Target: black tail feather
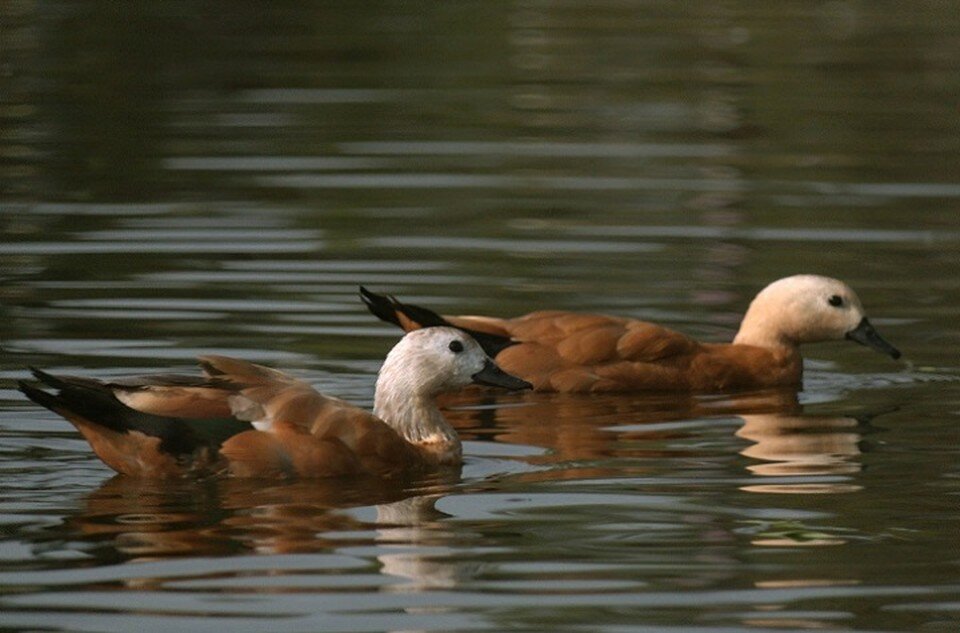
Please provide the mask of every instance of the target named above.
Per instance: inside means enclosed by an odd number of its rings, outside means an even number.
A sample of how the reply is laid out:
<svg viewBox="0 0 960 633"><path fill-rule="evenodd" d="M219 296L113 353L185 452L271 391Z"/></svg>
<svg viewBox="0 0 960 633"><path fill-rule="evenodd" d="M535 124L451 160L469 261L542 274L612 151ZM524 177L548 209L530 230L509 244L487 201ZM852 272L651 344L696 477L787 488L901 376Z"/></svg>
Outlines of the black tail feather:
<svg viewBox="0 0 960 633"><path fill-rule="evenodd" d="M33 401L61 415L74 414L113 431L124 433L134 428L124 414L126 410L137 413L122 403L107 389L95 382L85 379L76 381L55 376L31 366L30 371L42 384L57 390L55 395L29 385L22 381L19 382L20 390Z"/></svg>
<svg viewBox="0 0 960 633"><path fill-rule="evenodd" d="M361 297L368 309L373 315L386 322L402 327L397 312L401 313L422 327L433 327L438 326L455 327L465 332L473 337L490 357L494 357L506 348L517 343L506 337L453 325L437 313L429 309L414 305L402 303L391 295L381 295L370 291L360 285Z"/></svg>
<svg viewBox="0 0 960 633"><path fill-rule="evenodd" d="M24 381L18 381L18 388L23 393L32 401L52 411L56 412L60 407L60 403L57 397L42 390L34 387L28 384Z"/></svg>
<svg viewBox="0 0 960 633"><path fill-rule="evenodd" d="M423 327L445 326L450 327L453 326L440 315L429 309L414 305L402 303L391 295L381 295L371 292L361 285L360 290L362 299L372 313L380 319L401 326L397 313L399 312Z"/></svg>
<svg viewBox="0 0 960 633"><path fill-rule="evenodd" d="M53 375L31 366L29 369L33 376L42 383L50 387L57 389L64 389L69 387L69 383L66 381Z"/></svg>
<svg viewBox="0 0 960 633"><path fill-rule="evenodd" d="M30 400L67 418L74 416L118 433L135 431L161 439L160 450L175 455L189 454L204 446L215 448L232 435L253 428L250 424L231 419L219 420L196 420L154 415L132 409L117 399L110 388L90 379L61 378L31 367L31 372L44 384L58 390L56 394L46 392L22 381L18 383L19 388Z"/></svg>
<svg viewBox="0 0 960 633"><path fill-rule="evenodd" d="M360 286L359 289L361 298L364 303L372 314L381 320L399 326L401 325L396 313L396 300L391 297L374 293L367 290L364 286Z"/></svg>

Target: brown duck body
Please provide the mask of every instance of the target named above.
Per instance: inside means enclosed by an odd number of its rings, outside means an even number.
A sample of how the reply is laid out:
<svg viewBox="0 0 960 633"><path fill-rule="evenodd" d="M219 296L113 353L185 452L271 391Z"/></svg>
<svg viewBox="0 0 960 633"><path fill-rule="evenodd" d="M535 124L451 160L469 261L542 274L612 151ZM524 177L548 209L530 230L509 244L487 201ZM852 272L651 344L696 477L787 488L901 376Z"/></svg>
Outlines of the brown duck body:
<svg viewBox="0 0 960 633"><path fill-rule="evenodd" d="M802 378L801 343L848 338L873 347L896 358L900 353L880 338L865 317L858 297L847 285L837 280L811 275L800 275L775 281L757 295L746 314L733 343L702 343L671 329L648 322L612 316L559 311L539 311L513 318L478 316L441 316L424 308L361 289L362 298L373 314L410 332L424 326L451 325L471 333L505 370L531 382L538 391L577 392L681 391L712 392L800 385Z"/></svg>
<svg viewBox="0 0 960 633"><path fill-rule="evenodd" d="M310 385L281 372L241 360L218 356L201 357L204 377L152 376L109 382L77 377L59 377L33 370L42 385L57 390L54 394L21 382L20 389L31 399L66 418L81 432L99 458L119 473L144 477L225 474L241 477L328 477L361 476L392 477L413 471L460 463L461 443L433 402L435 395L475 382L516 389L529 388L528 384L502 372L469 336L451 328L436 328L405 337L389 354L377 382L378 415L316 391Z"/></svg>
<svg viewBox="0 0 960 633"><path fill-rule="evenodd" d="M514 341L495 356L497 363L506 370L531 382L537 391L575 392L684 391L711 392L799 384L802 377L802 360L797 347L767 348L751 345L701 343L677 331L648 322L611 316L557 311L538 311L517 318L507 319L480 317L443 317L454 326L484 332Z"/></svg>
<svg viewBox="0 0 960 633"><path fill-rule="evenodd" d="M116 382L100 382L88 378L56 377L35 371L42 383L60 390L56 396L26 385L20 386L30 398L63 416L81 432L99 458L120 474L148 477L223 474L250 477L329 477L365 474L383 476L440 463L438 457L411 444L375 415L335 398L324 396L305 383L274 370L235 359L207 355L199 359L208 376L202 378L147 376ZM270 431L255 429L252 419L270 419Z"/></svg>

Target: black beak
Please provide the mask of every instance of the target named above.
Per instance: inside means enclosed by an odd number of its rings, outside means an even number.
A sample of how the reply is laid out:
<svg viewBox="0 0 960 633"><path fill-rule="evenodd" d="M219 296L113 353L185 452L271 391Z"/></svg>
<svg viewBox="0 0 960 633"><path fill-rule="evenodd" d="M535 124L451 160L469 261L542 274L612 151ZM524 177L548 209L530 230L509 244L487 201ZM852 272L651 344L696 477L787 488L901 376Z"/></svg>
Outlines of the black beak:
<svg viewBox="0 0 960 633"><path fill-rule="evenodd" d="M505 372L489 358L485 362L484 367L478 372L472 375L473 381L478 384L487 386L500 387L513 390L532 389L532 385L528 382Z"/></svg>
<svg viewBox="0 0 960 633"><path fill-rule="evenodd" d="M880 336L865 316L856 328L846 334L846 338L871 348L877 351L888 355L894 359L898 359L901 355L900 351L893 346Z"/></svg>

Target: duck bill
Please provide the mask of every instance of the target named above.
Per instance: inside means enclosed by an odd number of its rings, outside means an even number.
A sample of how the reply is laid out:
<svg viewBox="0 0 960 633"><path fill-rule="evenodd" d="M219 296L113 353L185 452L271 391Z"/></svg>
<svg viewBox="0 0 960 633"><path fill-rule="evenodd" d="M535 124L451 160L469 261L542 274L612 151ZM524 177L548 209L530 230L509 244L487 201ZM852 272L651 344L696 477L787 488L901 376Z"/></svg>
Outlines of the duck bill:
<svg viewBox="0 0 960 633"><path fill-rule="evenodd" d="M846 338L871 348L881 353L888 355L894 359L898 359L901 355L900 351L880 336L865 316L856 328L846 334Z"/></svg>
<svg viewBox="0 0 960 633"><path fill-rule="evenodd" d="M474 383L486 386L499 387L513 390L532 389L532 385L528 382L505 372L491 360L487 359L482 369L471 376Z"/></svg>

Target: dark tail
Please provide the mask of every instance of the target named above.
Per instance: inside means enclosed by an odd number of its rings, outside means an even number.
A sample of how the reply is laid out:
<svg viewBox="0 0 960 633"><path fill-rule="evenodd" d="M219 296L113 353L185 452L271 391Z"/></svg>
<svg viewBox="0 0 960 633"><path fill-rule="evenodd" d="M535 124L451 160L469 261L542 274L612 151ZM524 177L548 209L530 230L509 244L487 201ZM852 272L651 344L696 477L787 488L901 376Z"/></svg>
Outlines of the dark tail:
<svg viewBox="0 0 960 633"><path fill-rule="evenodd" d="M70 413L111 430L124 433L133 428L125 418L125 406L103 385L91 380L56 376L31 367L31 372L42 385L58 390L58 394L52 394L32 386L23 381L19 381L18 386L25 395L35 402L65 417Z"/></svg>
<svg viewBox="0 0 960 633"><path fill-rule="evenodd" d="M372 292L360 285L360 292L361 298L371 313L378 318L406 330L438 326L454 327L471 335L492 359L503 350L517 343L507 337L474 330L454 325L432 310L414 305L402 303L391 295L381 295ZM410 327L402 322L399 315L403 316L416 327Z"/></svg>
<svg viewBox="0 0 960 633"><path fill-rule="evenodd" d="M71 421L79 419L122 434L134 431L160 439L159 450L176 456L190 454L203 447L215 448L229 436L252 428L249 424L233 420L192 420L147 414L128 407L117 399L109 387L90 379L55 376L31 367L32 374L44 385L57 390L54 394L32 386L23 381L18 382L19 389L31 400Z"/></svg>
<svg viewBox="0 0 960 633"><path fill-rule="evenodd" d="M380 319L403 328L398 312L421 328L437 326L444 326L453 327L443 317L431 310L417 306L402 303L390 295L379 295L368 290L360 285L360 292L361 298L371 313Z"/></svg>

